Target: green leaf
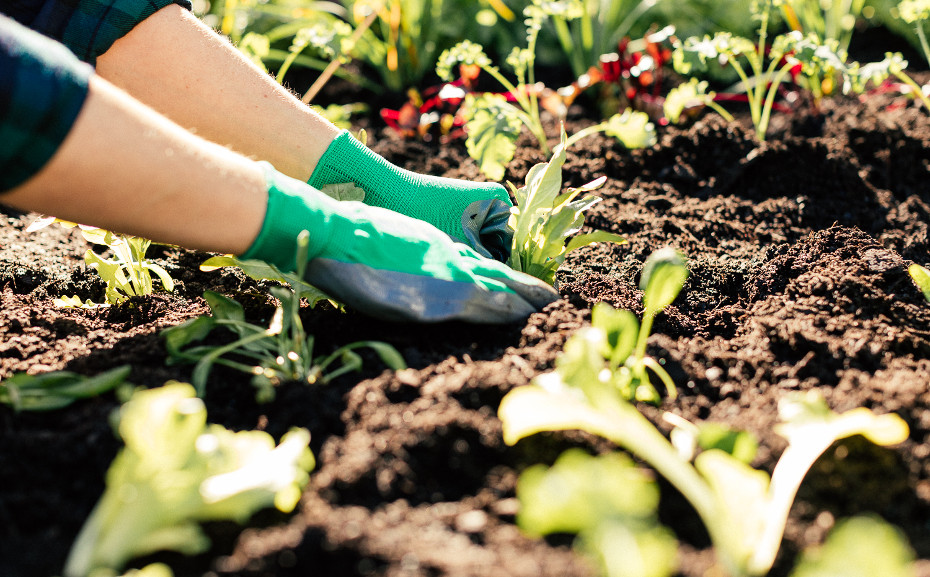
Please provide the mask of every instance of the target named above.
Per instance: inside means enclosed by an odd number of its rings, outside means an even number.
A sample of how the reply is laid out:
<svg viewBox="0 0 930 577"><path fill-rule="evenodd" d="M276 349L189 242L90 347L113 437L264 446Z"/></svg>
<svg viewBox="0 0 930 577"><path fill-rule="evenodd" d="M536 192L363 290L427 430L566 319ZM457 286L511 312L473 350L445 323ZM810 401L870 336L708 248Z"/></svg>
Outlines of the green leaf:
<svg viewBox="0 0 930 577"><path fill-rule="evenodd" d="M174 282L168 272L160 266L151 262L147 262L143 267L154 272L161 280L164 289L168 292L172 292L174 289Z"/></svg>
<svg viewBox="0 0 930 577"><path fill-rule="evenodd" d="M930 302L930 270L915 263L911 265L908 269L909 274L928 302Z"/></svg>
<svg viewBox="0 0 930 577"><path fill-rule="evenodd" d="M709 422L698 425L697 443L703 450L717 449L723 451L739 461L748 464L755 458L758 448L758 443L754 435L746 431L738 431L719 423Z"/></svg>
<svg viewBox="0 0 930 577"><path fill-rule="evenodd" d="M175 550L189 555L209 549L209 540L197 525L204 521L231 520L243 522L256 511L273 505L286 512L293 508L314 463L308 446L309 434L306 430L295 430L285 435L277 447L269 434L259 431L231 432L218 425L206 426L206 409L189 384L172 382L160 388L136 392L120 410L119 431L125 445L107 471L105 492L91 513L73 545L64 569L64 577L84 577L98 570L118 571L132 558L164 550Z"/></svg>
<svg viewBox="0 0 930 577"><path fill-rule="evenodd" d="M521 504L517 519L519 527L533 537L556 533L578 533L611 519L627 519L632 522L653 522L660 495L655 483L634 466L632 459L622 453L610 453L596 458L579 449L569 449L560 455L551 468L543 465L533 466L521 474L517 487L517 496Z"/></svg>
<svg viewBox="0 0 930 577"><path fill-rule="evenodd" d="M360 188L353 183L349 182L345 183L328 184L320 188L321 192L339 201L351 201L362 202L365 197L365 193L364 189Z"/></svg>
<svg viewBox="0 0 930 577"><path fill-rule="evenodd" d="M516 141L520 134L522 125L517 109L506 101L504 97L494 94L484 94L476 97L470 94L466 100L466 130L468 135L466 146L470 157L476 160L480 170L492 180L503 180L507 164L513 159L516 147Z"/></svg>
<svg viewBox="0 0 930 577"><path fill-rule="evenodd" d="M0 382L0 403L11 405L17 411L48 411L63 408L80 399L84 399L98 396L115 388L124 382L132 369L128 366L121 366L89 377L66 371L57 371L35 375L20 373Z"/></svg>
<svg viewBox="0 0 930 577"><path fill-rule="evenodd" d="M822 546L809 548L804 550L796 567L790 577L914 577L918 574L914 563L915 555L906 538L900 530L874 515L862 515L840 521L830 533Z"/></svg>
<svg viewBox="0 0 930 577"><path fill-rule="evenodd" d="M609 242L622 245L627 243L627 240L622 236L602 230L597 230L590 233L581 234L574 237L570 240L566 247L566 253L569 253L579 248L602 242Z"/></svg>
<svg viewBox="0 0 930 577"><path fill-rule="evenodd" d="M594 305L592 312L592 325L604 331L606 335L607 348L601 354L609 361L611 369L615 370L622 365L634 351L639 331L639 321L631 311L616 309L606 303L601 302Z"/></svg>
<svg viewBox="0 0 930 577"><path fill-rule="evenodd" d="M656 314L672 303L681 290L688 276L688 270L684 256L673 248L667 247L653 252L647 259L643 269L640 286L644 293L643 301L647 314Z"/></svg>

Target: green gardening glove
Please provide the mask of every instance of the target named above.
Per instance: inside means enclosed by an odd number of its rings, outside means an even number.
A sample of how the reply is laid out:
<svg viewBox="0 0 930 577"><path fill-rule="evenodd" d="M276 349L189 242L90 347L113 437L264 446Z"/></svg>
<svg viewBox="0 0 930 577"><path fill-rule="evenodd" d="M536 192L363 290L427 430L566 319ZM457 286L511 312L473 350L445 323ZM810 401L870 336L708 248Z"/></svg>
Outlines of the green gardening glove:
<svg viewBox="0 0 930 577"><path fill-rule="evenodd" d="M456 243L432 225L391 211L355 202L338 202L304 183L286 176L264 163L269 187L268 205L262 230L242 259L261 259L289 272L296 269L297 237L304 229L310 234L305 280L345 304L372 316L389 320L435 321L458 320L479 323L504 323L518 321L559 297L554 289L536 278L513 270L501 263L481 256L465 245Z"/></svg>
<svg viewBox="0 0 930 577"><path fill-rule="evenodd" d="M321 190L325 185L351 182L365 191L364 204L388 209L430 223L457 241L467 244L480 254L505 262L509 257L513 233L507 224L512 204L506 190L500 184L472 182L419 174L399 168L375 153L347 131L342 131L328 147L307 183Z"/></svg>

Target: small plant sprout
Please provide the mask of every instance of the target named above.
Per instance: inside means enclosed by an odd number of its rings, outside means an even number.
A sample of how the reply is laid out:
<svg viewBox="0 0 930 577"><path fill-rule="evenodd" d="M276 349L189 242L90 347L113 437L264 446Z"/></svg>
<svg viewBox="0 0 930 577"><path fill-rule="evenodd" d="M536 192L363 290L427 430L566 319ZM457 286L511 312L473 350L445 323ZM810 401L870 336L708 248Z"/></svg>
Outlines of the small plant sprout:
<svg viewBox="0 0 930 577"><path fill-rule="evenodd" d="M204 395L209 374L215 364L223 365L252 375L258 402L269 402L274 399L276 387L282 382L293 381L311 384L328 381L350 371L361 369L362 359L354 350L363 347L372 349L386 365L395 370L406 368L403 358L394 347L379 341L361 341L343 346L324 358L314 357L314 338L305 331L300 316L301 300L308 297L313 303L324 297L319 291L308 293L304 282L300 281L291 285L293 289L282 286L270 287L270 292L279 302L267 329L246 321L244 309L234 300L211 291L203 293L213 314L192 319L162 332L170 363L195 363L192 380L199 397ZM251 275L286 280L294 276L281 273L269 265L252 261L240 261L238 265ZM237 339L225 345L196 345L218 327L224 327L237 335ZM299 237L297 280L302 277L306 261L308 235L305 230ZM342 364L337 368L330 369L337 362Z"/></svg>
<svg viewBox="0 0 930 577"><path fill-rule="evenodd" d="M527 273L554 286L556 273L568 253L578 248L599 242L612 242L623 245L626 241L618 235L604 231L596 231L575 236L566 245L566 239L580 230L584 220L584 212L599 201L599 197L589 195L576 199L580 195L600 187L606 181L604 177L562 194L562 176L561 169L566 159L565 147L566 137L563 129L560 144L555 148L551 161L533 166L528 172L524 186L518 189L508 182L516 200L516 206L512 207L508 224L514 231L512 250L507 264L513 269Z"/></svg>
<svg viewBox="0 0 930 577"><path fill-rule="evenodd" d="M138 391L120 408L118 431L125 445L108 469L105 491L85 523L72 547L64 569L64 577L84 577L98 570L119 571L130 559L160 551L176 551L190 556L207 550L211 544L197 524L208 521L232 520L243 524L255 511L272 506L286 513L294 510L315 460L308 446L310 435L305 429L294 429L283 436L278 447L270 435L262 431L233 432L218 425L208 425L205 407L191 386L185 383L171 382L160 388Z"/></svg>
<svg viewBox="0 0 930 577"><path fill-rule="evenodd" d="M930 302L930 270L918 264L914 263L908 269L909 274L928 302Z"/></svg>
<svg viewBox="0 0 930 577"><path fill-rule="evenodd" d="M757 138L765 142L772 110L781 85L798 69L808 77L821 76L832 76L843 68L845 54L839 52L836 40L828 40L821 43L814 34L806 36L797 31L777 36L770 46L767 42L770 15L772 7L781 5L783 0L752 0L753 16L760 21L757 42L725 32L719 32L711 36L693 37L677 42L673 58L675 70L683 74L705 70L709 61L718 61L732 66L741 81L741 90L745 93ZM744 59L749 68L743 65Z"/></svg>
<svg viewBox="0 0 930 577"><path fill-rule="evenodd" d="M123 384L130 372L130 366L121 366L90 377L83 376L69 371L57 371L36 375L21 373L0 381L0 404L7 404L16 411L49 411L63 408L80 399L95 397L114 389Z"/></svg>
<svg viewBox="0 0 930 577"><path fill-rule="evenodd" d="M174 281L165 269L144 257L152 241L138 237L115 233L94 227L76 224L51 217L42 217L31 224L25 231L34 232L57 222L66 228L79 227L83 236L88 242L107 246L113 254L112 258L107 259L90 249L85 252L84 259L88 267L94 269L106 283L106 300L108 304L116 304L132 296L150 295L153 291L152 272L158 277L166 291L171 292L174 288ZM88 307L94 303L77 304L81 299L74 297L60 302L61 306L76 306Z"/></svg>
<svg viewBox="0 0 930 577"><path fill-rule="evenodd" d="M689 273L683 257L673 249L663 249L650 256L644 269L643 282L645 311L641 325L632 312L616 309L605 303L597 303L592 309L592 326L581 330L566 341L563 354L556 360L556 371L566 375L578 372L595 374L599 380L616 389L624 399L657 403L661 398L650 380L649 372L656 375L663 384L670 400L677 396L674 382L659 362L646 354L646 348L654 317L671 303L679 293Z"/></svg>
<svg viewBox="0 0 930 577"><path fill-rule="evenodd" d="M861 515L842 520L830 531L823 545L806 549L789 577L833 577L837 576L914 577L919 573L914 562L915 554L900 530L874 515Z"/></svg>
<svg viewBox="0 0 930 577"><path fill-rule="evenodd" d="M630 452L656 470L686 498L701 518L709 534L721 567L730 577L758 577L766 574L771 568L780 545L791 505L806 473L820 455L836 441L854 435L862 435L878 445L893 445L904 441L909 433L906 423L895 414L876 415L866 408L855 409L842 414L833 413L816 393L788 395L779 402L780 424L775 431L788 440L788 446L779 460L770 479L765 472L753 469L743 461L718 448L701 451L691 462L610 383L600 378L598 366L578 364L573 371L559 370L541 375L530 385L516 388L505 395L497 412L503 424L504 441L511 446L524 437L543 431L581 430L604 437Z"/></svg>
<svg viewBox="0 0 930 577"><path fill-rule="evenodd" d="M674 536L658 523L656 512L659 499L658 485L625 454L617 452L594 457L577 448L562 453L551 468L536 464L521 473L516 490L520 505L516 523L527 534L534 537L557 533L577 534L575 547L592 558L602 569L602 575L632 577L667 577L676 569L677 548Z"/></svg>

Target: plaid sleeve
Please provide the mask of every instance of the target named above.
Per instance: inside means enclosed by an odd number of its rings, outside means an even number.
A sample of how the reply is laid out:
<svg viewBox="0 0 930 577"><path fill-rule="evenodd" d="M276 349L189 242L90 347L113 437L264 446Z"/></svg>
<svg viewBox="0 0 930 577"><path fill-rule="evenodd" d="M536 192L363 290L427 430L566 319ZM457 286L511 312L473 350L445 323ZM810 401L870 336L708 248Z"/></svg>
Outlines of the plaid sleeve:
<svg viewBox="0 0 930 577"><path fill-rule="evenodd" d="M177 4L191 10L191 0L12 0L9 6L0 9L30 28L63 43L82 60L94 64L98 56L107 51L114 42L126 34L146 18L168 5Z"/></svg>
<svg viewBox="0 0 930 577"><path fill-rule="evenodd" d="M41 169L55 153L70 130L86 98L88 80L93 72L91 67L81 62L65 47L20 25L10 18L0 15L0 144L0 192L10 189L24 182Z"/></svg>

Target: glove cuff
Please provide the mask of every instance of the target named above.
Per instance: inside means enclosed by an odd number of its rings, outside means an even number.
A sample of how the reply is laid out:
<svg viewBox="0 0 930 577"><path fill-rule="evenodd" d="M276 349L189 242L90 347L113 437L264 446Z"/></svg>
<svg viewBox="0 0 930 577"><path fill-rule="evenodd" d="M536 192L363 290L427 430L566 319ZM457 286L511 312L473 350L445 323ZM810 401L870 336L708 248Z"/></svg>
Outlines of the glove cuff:
<svg viewBox="0 0 930 577"><path fill-rule="evenodd" d="M297 270L297 236L306 229L310 234L307 260L312 259L323 251L328 241L325 213L324 207L310 205L320 202L325 203L329 198L301 181L289 177L277 171L268 162L260 162L264 169L268 192L267 208L261 230L251 246L239 257L244 260L260 260L273 265L283 272L293 272Z"/></svg>

